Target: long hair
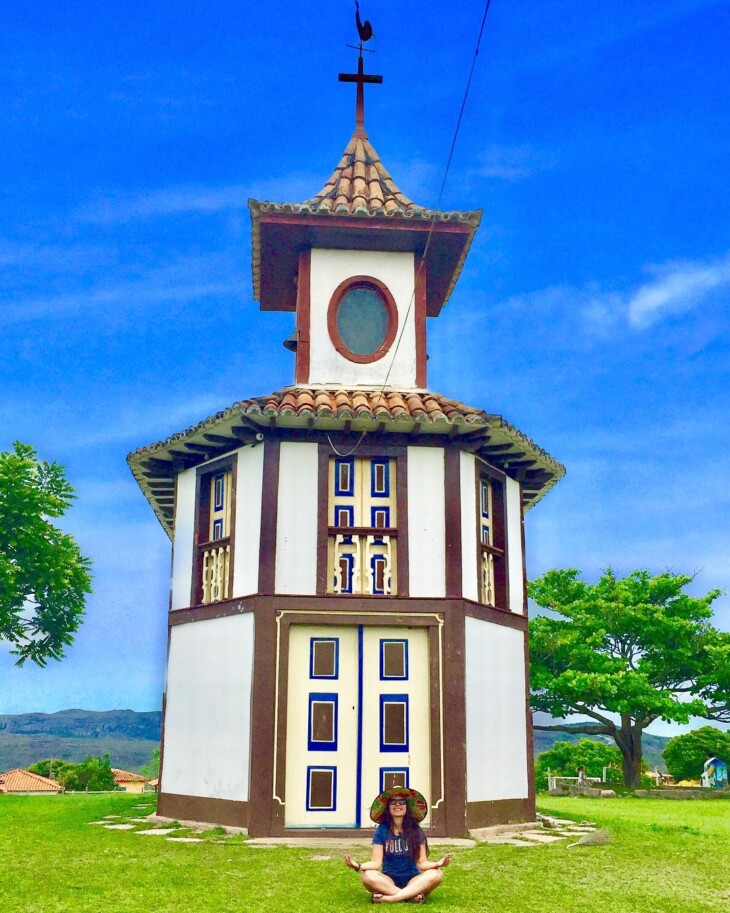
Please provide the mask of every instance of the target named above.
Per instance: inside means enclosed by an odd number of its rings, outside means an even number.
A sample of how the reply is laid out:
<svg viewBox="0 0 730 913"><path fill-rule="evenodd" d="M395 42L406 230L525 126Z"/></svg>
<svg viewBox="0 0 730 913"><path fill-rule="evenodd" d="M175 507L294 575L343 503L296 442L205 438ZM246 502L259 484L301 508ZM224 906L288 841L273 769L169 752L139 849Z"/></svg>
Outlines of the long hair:
<svg viewBox="0 0 730 913"><path fill-rule="evenodd" d="M406 812L403 820L402 829L402 835L406 843L409 856L415 864L419 854L420 843L423 842L427 857L429 853L428 840L420 825L415 819L412 814L410 808L406 805ZM389 832L393 833L393 820L387 805L380 822L387 826Z"/></svg>

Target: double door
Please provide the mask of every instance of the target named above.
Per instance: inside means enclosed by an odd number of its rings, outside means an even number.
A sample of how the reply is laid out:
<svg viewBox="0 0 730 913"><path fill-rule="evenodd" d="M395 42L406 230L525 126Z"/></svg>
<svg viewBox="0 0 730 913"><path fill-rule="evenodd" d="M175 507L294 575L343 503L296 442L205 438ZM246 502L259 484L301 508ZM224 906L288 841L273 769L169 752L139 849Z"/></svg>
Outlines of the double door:
<svg viewBox="0 0 730 913"><path fill-rule="evenodd" d="M289 827L370 827L369 807L381 789L399 785L411 786L430 797L430 717L428 637L425 628L293 625L290 629L287 704L285 824Z"/></svg>

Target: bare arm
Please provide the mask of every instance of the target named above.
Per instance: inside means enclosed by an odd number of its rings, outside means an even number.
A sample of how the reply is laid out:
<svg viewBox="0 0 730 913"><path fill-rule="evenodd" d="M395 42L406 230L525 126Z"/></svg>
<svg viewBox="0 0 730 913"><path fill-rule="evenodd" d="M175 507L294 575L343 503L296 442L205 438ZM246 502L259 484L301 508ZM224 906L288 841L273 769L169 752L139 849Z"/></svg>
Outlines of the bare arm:
<svg viewBox="0 0 730 913"><path fill-rule="evenodd" d="M350 854L345 854L345 864L349 867L357 871L380 870L383 860L383 844L373 844L372 851L371 860L361 864L355 861Z"/></svg>
<svg viewBox="0 0 730 913"><path fill-rule="evenodd" d="M439 869L448 866L451 861L451 855L447 854L438 860L432 861L427 859L425 843L420 847L419 856L416 863L419 870L424 871L434 869Z"/></svg>

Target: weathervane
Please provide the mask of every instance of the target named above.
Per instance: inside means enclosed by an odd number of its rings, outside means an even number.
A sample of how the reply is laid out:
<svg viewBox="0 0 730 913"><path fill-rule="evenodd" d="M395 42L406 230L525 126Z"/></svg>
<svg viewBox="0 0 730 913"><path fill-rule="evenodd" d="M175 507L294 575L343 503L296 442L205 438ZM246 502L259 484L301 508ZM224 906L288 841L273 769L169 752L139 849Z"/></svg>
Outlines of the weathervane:
<svg viewBox="0 0 730 913"><path fill-rule="evenodd" d="M357 74L339 74L339 82L357 82L356 109L356 126L355 135L362 137L367 137L364 127L364 83L382 84L384 78L379 75L365 75L363 71L363 51L375 52L371 49L362 47L373 35L373 29L369 20L361 21L358 0L354 3L356 7L356 25L359 37L359 42L358 46L346 45L359 51Z"/></svg>

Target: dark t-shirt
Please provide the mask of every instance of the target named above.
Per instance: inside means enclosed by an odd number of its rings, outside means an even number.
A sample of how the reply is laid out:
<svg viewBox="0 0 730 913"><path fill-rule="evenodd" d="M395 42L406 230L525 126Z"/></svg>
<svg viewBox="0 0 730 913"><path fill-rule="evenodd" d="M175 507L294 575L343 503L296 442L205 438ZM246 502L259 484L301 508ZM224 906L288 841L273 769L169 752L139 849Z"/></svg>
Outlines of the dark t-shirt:
<svg viewBox="0 0 730 913"><path fill-rule="evenodd" d="M384 859L382 869L383 874L391 876L398 876L411 878L419 874L419 870L409 855L407 842L401 834L397 836L390 832L387 824L379 824L375 831L372 844L384 845ZM417 836L419 846L425 843L425 836L419 829Z"/></svg>

